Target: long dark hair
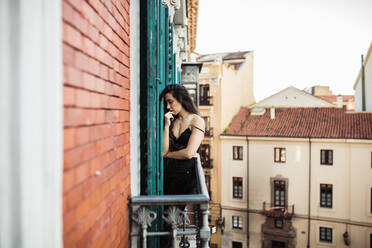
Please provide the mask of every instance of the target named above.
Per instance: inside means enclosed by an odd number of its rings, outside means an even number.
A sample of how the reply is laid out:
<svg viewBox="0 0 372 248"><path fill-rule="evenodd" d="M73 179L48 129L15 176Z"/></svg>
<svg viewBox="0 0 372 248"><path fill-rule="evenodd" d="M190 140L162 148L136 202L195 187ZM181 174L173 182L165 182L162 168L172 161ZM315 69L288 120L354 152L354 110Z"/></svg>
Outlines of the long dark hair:
<svg viewBox="0 0 372 248"><path fill-rule="evenodd" d="M164 98L167 93L170 93L177 101L181 103L182 107L189 113L198 114L197 108L196 107L190 95L187 90L183 85L177 84L170 84L172 85L167 85L161 93L160 96L160 100ZM167 103L164 100L164 111L166 112Z"/></svg>

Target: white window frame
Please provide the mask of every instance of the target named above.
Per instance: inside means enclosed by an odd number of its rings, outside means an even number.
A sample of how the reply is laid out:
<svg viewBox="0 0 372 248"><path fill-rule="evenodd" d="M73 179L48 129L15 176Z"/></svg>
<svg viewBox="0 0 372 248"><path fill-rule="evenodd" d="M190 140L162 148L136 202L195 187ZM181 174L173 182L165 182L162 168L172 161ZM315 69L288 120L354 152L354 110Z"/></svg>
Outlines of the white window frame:
<svg viewBox="0 0 372 248"><path fill-rule="evenodd" d="M240 216L233 215L231 220L232 222L232 229L235 230L243 230L243 218ZM237 226L234 225L234 220L235 218L237 222Z"/></svg>

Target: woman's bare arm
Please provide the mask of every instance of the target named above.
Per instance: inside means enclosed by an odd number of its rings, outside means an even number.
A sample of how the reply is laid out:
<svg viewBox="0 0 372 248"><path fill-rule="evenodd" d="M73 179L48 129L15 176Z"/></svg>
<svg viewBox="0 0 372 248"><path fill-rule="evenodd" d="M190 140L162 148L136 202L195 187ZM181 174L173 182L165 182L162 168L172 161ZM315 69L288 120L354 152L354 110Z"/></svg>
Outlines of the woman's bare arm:
<svg viewBox="0 0 372 248"><path fill-rule="evenodd" d="M164 116L165 120L164 124L163 137L163 156L165 156L169 151L169 131L171 122L173 119L174 118L172 113L171 112L167 112Z"/></svg>
<svg viewBox="0 0 372 248"><path fill-rule="evenodd" d="M190 124L192 133L190 137L186 148L178 151L170 152L166 153L165 156L169 158L180 159L189 159L195 157L198 149L204 137L205 124L203 119L199 116L197 115L196 114Z"/></svg>

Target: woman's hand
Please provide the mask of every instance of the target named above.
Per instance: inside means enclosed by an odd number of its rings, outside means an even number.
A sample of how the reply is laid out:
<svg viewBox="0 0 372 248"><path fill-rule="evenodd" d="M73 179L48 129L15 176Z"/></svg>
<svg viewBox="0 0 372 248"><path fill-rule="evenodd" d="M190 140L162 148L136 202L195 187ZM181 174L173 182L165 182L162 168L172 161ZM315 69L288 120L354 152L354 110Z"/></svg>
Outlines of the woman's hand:
<svg viewBox="0 0 372 248"><path fill-rule="evenodd" d="M164 116L165 120L165 124L164 122L165 127L169 127L171 123L172 120L173 122L174 118L173 113L169 111L170 112L167 112Z"/></svg>

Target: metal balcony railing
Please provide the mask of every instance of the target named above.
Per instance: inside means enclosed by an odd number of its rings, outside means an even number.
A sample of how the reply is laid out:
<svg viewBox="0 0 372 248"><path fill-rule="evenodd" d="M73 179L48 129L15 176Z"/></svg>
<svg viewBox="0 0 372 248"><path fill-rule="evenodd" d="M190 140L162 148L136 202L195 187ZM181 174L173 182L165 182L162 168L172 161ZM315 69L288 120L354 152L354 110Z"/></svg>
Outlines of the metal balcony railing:
<svg viewBox="0 0 372 248"><path fill-rule="evenodd" d="M206 157L203 159L202 160L201 165L202 163L202 168L209 169L213 169L213 159L208 158L210 157Z"/></svg>
<svg viewBox="0 0 372 248"><path fill-rule="evenodd" d="M168 195L136 196L131 198L132 217L132 237L139 237L141 245L137 246L132 241L132 247L140 247L147 248L147 241L148 237L161 236L170 236L172 240L172 247L187 247L208 248L210 235L208 218L209 212L209 196L205 181L204 173L200 161L198 157L197 170L198 194L188 195ZM160 231L150 231L153 221L158 226L170 227ZM182 211L175 205L185 205L190 206L191 203L193 207L193 211ZM164 206L165 211L156 212L151 210L152 206ZM187 239L190 238L195 240L194 244ZM157 207L159 211L163 207Z"/></svg>
<svg viewBox="0 0 372 248"><path fill-rule="evenodd" d="M278 218L280 217L290 219L294 216L294 205L276 206L272 203L269 203L263 202L263 214L267 216L267 217Z"/></svg>
<svg viewBox="0 0 372 248"><path fill-rule="evenodd" d="M210 106L213 105L213 97L211 96L200 96L199 100L199 104L202 105Z"/></svg>
<svg viewBox="0 0 372 248"><path fill-rule="evenodd" d="M211 126L210 128L205 130L205 137L213 137L213 129Z"/></svg>

